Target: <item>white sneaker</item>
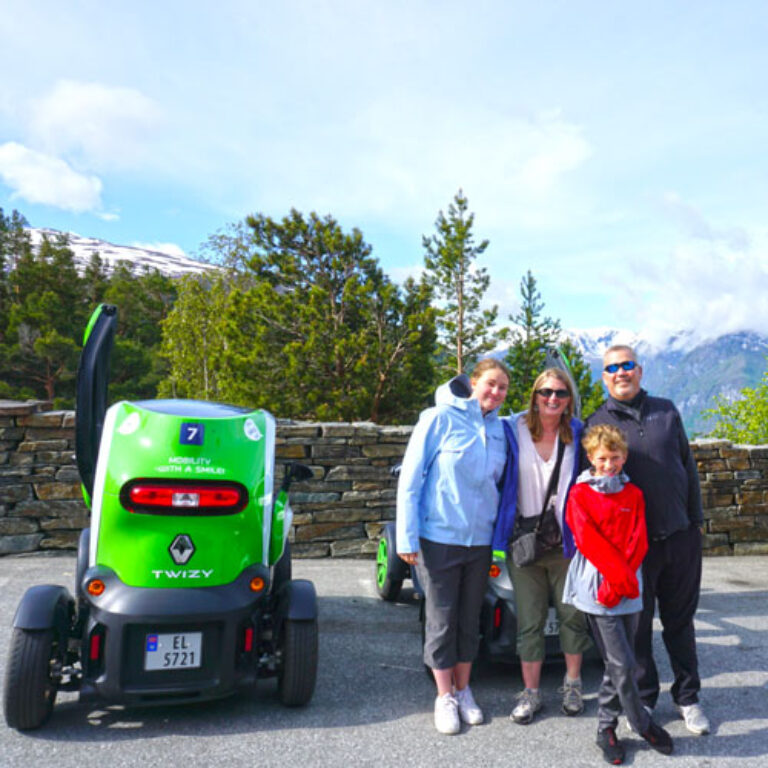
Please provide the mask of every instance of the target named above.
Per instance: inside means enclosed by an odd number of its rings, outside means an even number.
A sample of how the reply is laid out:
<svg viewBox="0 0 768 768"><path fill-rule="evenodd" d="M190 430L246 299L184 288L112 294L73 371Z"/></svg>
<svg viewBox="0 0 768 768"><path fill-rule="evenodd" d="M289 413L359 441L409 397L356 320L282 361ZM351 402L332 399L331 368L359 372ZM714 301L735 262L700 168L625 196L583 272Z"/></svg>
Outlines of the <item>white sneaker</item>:
<svg viewBox="0 0 768 768"><path fill-rule="evenodd" d="M469 685L467 685L463 690L456 690L455 697L457 701L459 715L462 721L470 725L477 725L483 723L484 718L483 713L475 701Z"/></svg>
<svg viewBox="0 0 768 768"><path fill-rule="evenodd" d="M450 692L443 695L436 697L434 714L435 726L438 732L451 735L459 732L460 728L460 723L457 700Z"/></svg>
<svg viewBox="0 0 768 768"><path fill-rule="evenodd" d="M700 704L696 703L690 705L678 706L679 711L683 719L688 730L697 735L701 735L709 733L710 729L710 723L703 710Z"/></svg>

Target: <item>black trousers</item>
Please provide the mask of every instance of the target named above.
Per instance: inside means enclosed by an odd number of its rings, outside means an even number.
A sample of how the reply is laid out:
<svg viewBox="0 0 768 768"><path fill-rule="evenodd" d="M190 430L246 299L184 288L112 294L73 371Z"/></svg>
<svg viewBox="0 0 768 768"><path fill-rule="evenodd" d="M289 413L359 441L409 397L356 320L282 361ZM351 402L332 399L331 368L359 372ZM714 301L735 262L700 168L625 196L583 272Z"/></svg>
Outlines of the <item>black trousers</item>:
<svg viewBox="0 0 768 768"><path fill-rule="evenodd" d="M423 659L426 665L436 670L451 669L458 663L473 661L477 654L479 643L480 615L492 556L490 546L462 546L437 543L421 538L419 559L416 567L425 602L425 637Z"/></svg>
<svg viewBox="0 0 768 768"><path fill-rule="evenodd" d="M679 705L689 705L697 702L700 684L694 627L694 619L698 604L702 567L702 553L701 534L698 528L691 527L659 541L649 541L649 549L643 564L643 606L635 640L635 653L637 664L637 683L643 703L652 708L656 705L660 689L658 671L653 657L652 638L654 612L657 604L662 630L662 638L669 657L674 676L671 692L673 700Z"/></svg>

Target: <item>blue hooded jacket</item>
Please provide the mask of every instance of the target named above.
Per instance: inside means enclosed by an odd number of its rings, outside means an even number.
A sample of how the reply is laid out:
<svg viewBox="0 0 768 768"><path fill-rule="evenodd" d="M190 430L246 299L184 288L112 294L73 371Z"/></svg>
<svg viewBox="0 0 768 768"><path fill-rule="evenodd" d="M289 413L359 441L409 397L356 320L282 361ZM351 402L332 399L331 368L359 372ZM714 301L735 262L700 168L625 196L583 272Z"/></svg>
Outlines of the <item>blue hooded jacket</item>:
<svg viewBox="0 0 768 768"><path fill-rule="evenodd" d="M436 406L422 412L409 441L400 471L397 496L396 546L399 553L414 553L420 550L419 537L438 543L466 546L490 545L499 501L499 485L504 470L507 447L501 422L496 409L483 416L478 400L469 398L472 392L468 376L463 374L436 389Z"/></svg>
<svg viewBox="0 0 768 768"><path fill-rule="evenodd" d="M514 529L518 498L519 466L519 448L517 430L517 422L525 413L521 413L501 419L508 444L508 453L498 514L492 540L493 553L496 558L505 559ZM579 471L579 458L578 454L583 425L578 419L572 418L570 423L573 434L573 442L571 446L577 451L573 464L573 473L569 483L569 489L577 479ZM576 550L572 533L563 514L562 521L563 555L569 558L573 556ZM561 501L561 512L565 509L566 498Z"/></svg>

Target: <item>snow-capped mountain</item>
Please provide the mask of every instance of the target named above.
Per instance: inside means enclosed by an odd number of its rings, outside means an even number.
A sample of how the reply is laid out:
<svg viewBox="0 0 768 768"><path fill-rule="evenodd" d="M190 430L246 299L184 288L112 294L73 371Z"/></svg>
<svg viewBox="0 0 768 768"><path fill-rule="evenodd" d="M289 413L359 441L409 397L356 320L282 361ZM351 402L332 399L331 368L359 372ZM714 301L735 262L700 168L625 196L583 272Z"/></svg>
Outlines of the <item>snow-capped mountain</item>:
<svg viewBox="0 0 768 768"><path fill-rule="evenodd" d="M717 395L733 400L742 388L758 386L768 365L768 337L755 331L744 331L726 334L715 339L700 341L694 331L682 331L673 335L662 344L650 342L640 334L607 328L567 331L566 335L576 344L590 366L594 379L599 381L602 371L602 354L608 346L619 343L627 344L635 348L643 368L643 387L652 394L671 399L678 406L689 434L706 434L710 426L709 420L702 415L702 410L714 407Z"/></svg>
<svg viewBox="0 0 768 768"><path fill-rule="evenodd" d="M734 398L742 388L758 386L768 365L768 336L752 331L730 333L715 339L704 339L694 330L683 330L661 341L630 330L601 327L600 328L567 330L563 333L574 342L590 366L594 380L600 380L602 371L602 353L613 344L626 344L635 348L643 368L643 385L650 393L673 400L679 408L689 434L707 434L710 424L701 412L715 405L715 396ZM155 269L171 277L208 272L219 268L184 256L133 246L120 246L101 240L49 229L29 229L33 245L39 245L45 235L51 239L66 233L77 264L84 268L96 251L109 270L119 261L130 261L135 272ZM500 348L493 353L503 359L507 350Z"/></svg>
<svg viewBox="0 0 768 768"><path fill-rule="evenodd" d="M183 256L139 247L118 245L94 238L84 237L74 233L65 233L50 229L40 229L28 228L33 247L38 247L45 236L52 240L62 235L67 235L69 247L73 251L77 267L83 268L89 263L92 255L98 253L109 272L120 261L126 261L132 264L134 272L142 272L154 269L170 277L178 277L188 274L199 274L216 269L215 266Z"/></svg>

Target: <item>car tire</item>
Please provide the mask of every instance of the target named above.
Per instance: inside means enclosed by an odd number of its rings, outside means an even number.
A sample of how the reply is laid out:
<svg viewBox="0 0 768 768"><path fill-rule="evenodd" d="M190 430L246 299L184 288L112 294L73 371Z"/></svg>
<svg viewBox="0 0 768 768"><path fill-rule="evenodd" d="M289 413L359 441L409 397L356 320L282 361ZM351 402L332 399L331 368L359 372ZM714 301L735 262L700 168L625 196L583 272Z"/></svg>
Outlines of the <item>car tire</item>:
<svg viewBox="0 0 768 768"><path fill-rule="evenodd" d="M8 726L20 730L31 730L42 726L50 717L57 693L58 685L52 674L52 665L59 660L59 650L54 629L32 630L13 628L4 684L4 706L5 718Z"/></svg>
<svg viewBox="0 0 768 768"><path fill-rule="evenodd" d="M283 627L282 640L282 654L278 680L278 695L282 704L291 707L303 706L309 702L312 697L316 683L318 656L318 629L317 620L298 620L286 619Z"/></svg>
<svg viewBox="0 0 768 768"><path fill-rule="evenodd" d="M379 596L386 601L393 602L399 597L408 566L398 557L396 550L394 526L388 523L383 529L379 541L376 558L376 586Z"/></svg>

